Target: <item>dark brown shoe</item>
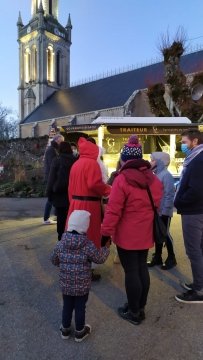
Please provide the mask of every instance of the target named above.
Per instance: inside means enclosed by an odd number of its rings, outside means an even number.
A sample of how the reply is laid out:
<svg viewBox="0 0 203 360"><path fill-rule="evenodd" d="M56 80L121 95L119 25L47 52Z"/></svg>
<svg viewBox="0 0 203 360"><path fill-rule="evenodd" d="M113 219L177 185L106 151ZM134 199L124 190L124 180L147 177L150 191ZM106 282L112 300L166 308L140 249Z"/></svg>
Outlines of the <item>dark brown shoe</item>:
<svg viewBox="0 0 203 360"><path fill-rule="evenodd" d="M153 267L157 265L163 265L162 257L155 254L153 254L152 259L151 261L147 262L148 267Z"/></svg>
<svg viewBox="0 0 203 360"><path fill-rule="evenodd" d="M171 256L167 258L165 262L161 267L162 270L167 270L171 269L177 265L177 260L176 262L175 254L173 257Z"/></svg>

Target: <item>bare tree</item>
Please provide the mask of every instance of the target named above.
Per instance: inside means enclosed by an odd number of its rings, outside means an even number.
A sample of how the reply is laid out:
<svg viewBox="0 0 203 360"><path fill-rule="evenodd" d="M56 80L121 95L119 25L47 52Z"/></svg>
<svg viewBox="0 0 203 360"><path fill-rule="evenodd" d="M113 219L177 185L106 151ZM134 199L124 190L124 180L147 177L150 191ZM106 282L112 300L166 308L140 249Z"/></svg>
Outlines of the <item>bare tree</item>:
<svg viewBox="0 0 203 360"><path fill-rule="evenodd" d="M173 58L174 56L180 58L183 53L184 53L186 49L187 35L186 30L181 26L179 26L175 34L171 39L171 37L169 33L169 30L164 34L161 35L159 40L158 47L159 51L161 52L164 57L164 62L167 63L172 55Z"/></svg>
<svg viewBox="0 0 203 360"><path fill-rule="evenodd" d="M11 109L3 106L0 103L0 140L4 140L12 138L16 138L18 135L18 124L17 115L15 115Z"/></svg>

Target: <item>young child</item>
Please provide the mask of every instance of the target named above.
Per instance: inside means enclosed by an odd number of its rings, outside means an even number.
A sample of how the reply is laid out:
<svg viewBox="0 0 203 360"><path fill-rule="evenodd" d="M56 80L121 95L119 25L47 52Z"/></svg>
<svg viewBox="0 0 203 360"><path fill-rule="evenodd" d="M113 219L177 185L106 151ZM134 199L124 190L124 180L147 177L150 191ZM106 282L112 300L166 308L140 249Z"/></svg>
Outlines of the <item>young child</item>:
<svg viewBox="0 0 203 360"><path fill-rule="evenodd" d="M82 342L91 332L91 326L85 324L85 313L86 305L91 284L91 262L101 264L105 262L109 254L110 241L107 241L104 247L97 249L93 242L88 239L86 234L89 227L90 219L90 213L84 210L74 210L69 218L67 231L62 235L62 239L56 246L51 257L52 263L60 268L59 276L63 299L62 324L60 328L62 339L68 339L71 333L71 323L73 310L75 310L75 342Z"/></svg>

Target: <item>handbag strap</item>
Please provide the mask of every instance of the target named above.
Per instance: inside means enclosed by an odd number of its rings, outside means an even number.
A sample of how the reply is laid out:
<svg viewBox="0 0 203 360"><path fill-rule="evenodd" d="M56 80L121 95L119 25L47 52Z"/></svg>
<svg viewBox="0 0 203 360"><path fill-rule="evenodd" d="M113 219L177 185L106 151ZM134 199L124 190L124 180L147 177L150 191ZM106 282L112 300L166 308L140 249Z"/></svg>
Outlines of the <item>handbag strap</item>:
<svg viewBox="0 0 203 360"><path fill-rule="evenodd" d="M149 186L147 186L147 191L152 207L155 214L156 212L156 208L154 204L154 200L153 200L151 192Z"/></svg>

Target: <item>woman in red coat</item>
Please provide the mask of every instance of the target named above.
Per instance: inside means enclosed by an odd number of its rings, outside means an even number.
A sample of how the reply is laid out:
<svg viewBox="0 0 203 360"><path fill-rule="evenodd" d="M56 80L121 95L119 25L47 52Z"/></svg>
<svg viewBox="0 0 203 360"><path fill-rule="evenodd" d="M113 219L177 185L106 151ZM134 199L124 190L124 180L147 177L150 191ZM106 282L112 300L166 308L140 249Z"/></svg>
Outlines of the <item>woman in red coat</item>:
<svg viewBox="0 0 203 360"><path fill-rule="evenodd" d="M99 147L91 142L82 137L78 140L78 145L80 157L79 158L72 167L69 180L69 190L68 188L70 205L67 221L72 212L75 210L85 210L91 213L90 224L87 236L99 248L101 245L101 236L100 232L101 224L101 198L110 194L111 187L102 181L102 176L100 167L97 161L99 153ZM67 227L67 222L66 223L66 229Z"/></svg>
<svg viewBox="0 0 203 360"><path fill-rule="evenodd" d="M154 215L147 191L148 186L151 191L155 205L158 209L162 195L162 185L158 178L152 173L150 163L142 159L142 149L135 135L130 137L128 144L125 145L121 153L121 161L123 165L113 184L102 227L102 234L104 237L109 236L113 236L113 240L117 247L119 257L125 273L125 284L128 302L122 307L117 310L121 317L137 325L145 318L144 308L146 304L150 283L147 261L148 249L154 246L153 231L153 219Z"/></svg>

